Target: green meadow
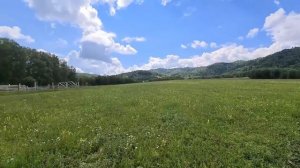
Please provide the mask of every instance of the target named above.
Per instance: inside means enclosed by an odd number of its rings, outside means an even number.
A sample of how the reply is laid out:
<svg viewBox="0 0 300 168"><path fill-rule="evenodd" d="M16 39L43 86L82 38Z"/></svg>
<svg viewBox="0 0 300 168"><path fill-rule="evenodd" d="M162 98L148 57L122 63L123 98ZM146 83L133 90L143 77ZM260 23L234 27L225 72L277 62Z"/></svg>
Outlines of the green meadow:
<svg viewBox="0 0 300 168"><path fill-rule="evenodd" d="M277 80L218 79L214 80L191 80L159 82L123 85L91 87L63 90L40 92L0 93L0 167L54 167L137 167L141 168L174 167L300 167L300 80Z"/></svg>

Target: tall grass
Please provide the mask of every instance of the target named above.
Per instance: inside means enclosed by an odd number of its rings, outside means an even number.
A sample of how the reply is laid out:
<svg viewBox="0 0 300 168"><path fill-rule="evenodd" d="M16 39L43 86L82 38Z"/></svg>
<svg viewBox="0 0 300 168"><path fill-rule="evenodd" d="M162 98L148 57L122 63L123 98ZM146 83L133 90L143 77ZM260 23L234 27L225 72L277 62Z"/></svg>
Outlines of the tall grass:
<svg viewBox="0 0 300 168"><path fill-rule="evenodd" d="M296 167L300 165L300 80L192 80L190 81L177 81L111 86L106 86L48 92L0 94L0 167Z"/></svg>

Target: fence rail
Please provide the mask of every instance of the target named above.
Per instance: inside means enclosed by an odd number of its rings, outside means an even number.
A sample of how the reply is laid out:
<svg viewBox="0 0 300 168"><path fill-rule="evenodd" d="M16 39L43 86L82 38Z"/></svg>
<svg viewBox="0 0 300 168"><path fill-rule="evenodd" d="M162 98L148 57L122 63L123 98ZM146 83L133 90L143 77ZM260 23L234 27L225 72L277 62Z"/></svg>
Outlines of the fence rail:
<svg viewBox="0 0 300 168"><path fill-rule="evenodd" d="M7 92L16 91L35 91L50 90L66 88L70 88L79 87L79 83L75 83L75 82L70 81L68 82L61 82L57 85L51 84L53 85L43 86L38 86L36 83L34 87L27 87L29 86L18 84L20 85L0 85L0 91L9 91Z"/></svg>
<svg viewBox="0 0 300 168"><path fill-rule="evenodd" d="M24 85L0 85L0 91L15 91L26 90L26 86Z"/></svg>
<svg viewBox="0 0 300 168"><path fill-rule="evenodd" d="M61 88L66 88L75 87L79 87L79 82L76 83L72 81L67 81L69 82L62 82L58 83L58 87Z"/></svg>

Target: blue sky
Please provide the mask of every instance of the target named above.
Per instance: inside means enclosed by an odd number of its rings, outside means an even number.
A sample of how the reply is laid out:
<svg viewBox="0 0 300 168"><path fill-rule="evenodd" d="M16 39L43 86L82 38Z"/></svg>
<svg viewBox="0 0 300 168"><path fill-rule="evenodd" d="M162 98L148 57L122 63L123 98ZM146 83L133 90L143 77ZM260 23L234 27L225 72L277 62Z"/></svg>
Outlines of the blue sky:
<svg viewBox="0 0 300 168"><path fill-rule="evenodd" d="M100 74L114 74L141 69L192 67L204 66L218 62L230 62L238 60L247 60L265 56L283 49L300 46L300 0L188 0L50 0L46 1L36 0L3 0L0 7L0 36L14 39L22 45L43 51L54 53L81 72Z"/></svg>

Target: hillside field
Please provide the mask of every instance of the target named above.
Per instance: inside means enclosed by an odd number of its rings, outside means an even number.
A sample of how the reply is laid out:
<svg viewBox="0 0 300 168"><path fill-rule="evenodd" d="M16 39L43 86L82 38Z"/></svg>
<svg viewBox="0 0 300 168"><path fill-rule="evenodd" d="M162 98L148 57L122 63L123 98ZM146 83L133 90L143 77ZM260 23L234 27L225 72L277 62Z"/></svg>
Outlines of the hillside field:
<svg viewBox="0 0 300 168"><path fill-rule="evenodd" d="M124 167L223 167L300 167L300 80L259 80L237 79L217 79L215 80L192 80L157 82L125 85L105 86L42 92L18 93L0 93L0 167Z"/></svg>

